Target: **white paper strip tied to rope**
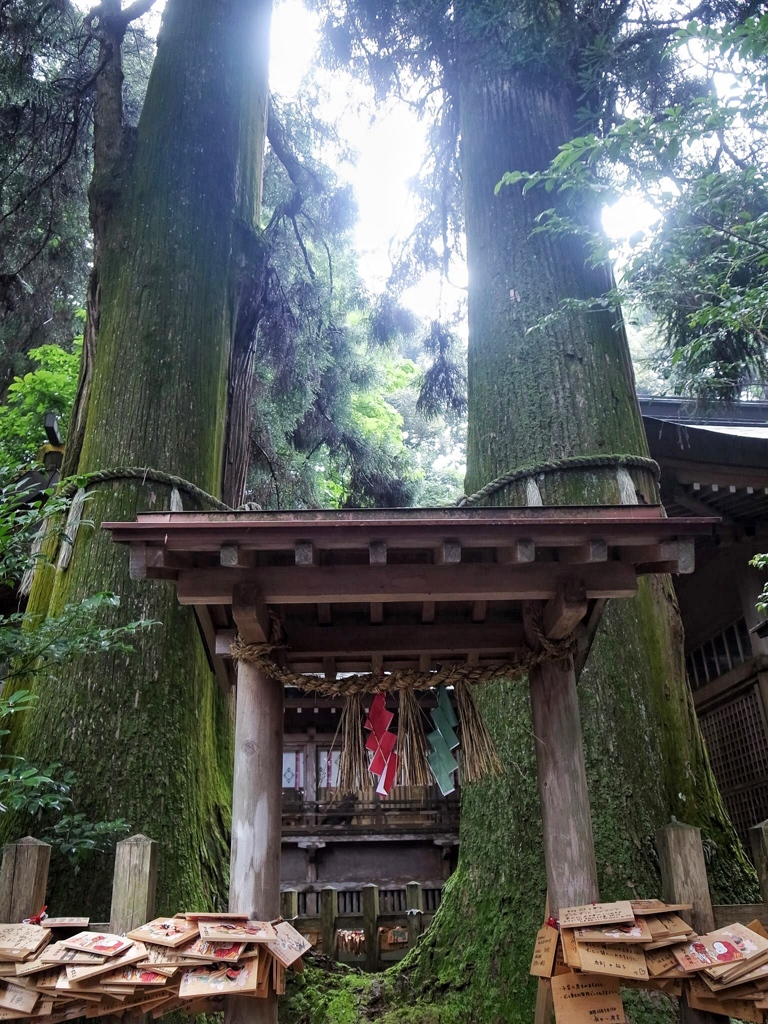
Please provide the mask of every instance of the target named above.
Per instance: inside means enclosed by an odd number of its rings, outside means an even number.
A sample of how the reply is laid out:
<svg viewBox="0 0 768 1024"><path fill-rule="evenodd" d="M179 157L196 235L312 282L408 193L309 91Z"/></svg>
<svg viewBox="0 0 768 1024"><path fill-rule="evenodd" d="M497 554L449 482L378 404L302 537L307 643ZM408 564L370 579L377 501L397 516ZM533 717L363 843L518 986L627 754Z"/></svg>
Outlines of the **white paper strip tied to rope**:
<svg viewBox="0 0 768 1024"><path fill-rule="evenodd" d="M56 569L66 570L70 563L82 516L83 508L86 498L86 491L84 487L79 487L72 501L67 520L61 539L61 545Z"/></svg>

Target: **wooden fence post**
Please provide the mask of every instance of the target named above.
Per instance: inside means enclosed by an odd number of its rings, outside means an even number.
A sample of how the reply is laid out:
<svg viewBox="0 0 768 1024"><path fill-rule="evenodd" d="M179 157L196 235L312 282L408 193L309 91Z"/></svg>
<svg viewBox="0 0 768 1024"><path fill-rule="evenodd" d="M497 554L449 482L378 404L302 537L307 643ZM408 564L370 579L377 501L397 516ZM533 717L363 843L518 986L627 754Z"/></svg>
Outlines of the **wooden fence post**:
<svg viewBox="0 0 768 1024"><path fill-rule="evenodd" d="M406 884L407 931L408 935L408 948L413 948L423 931L423 916L424 908L422 887L420 883L413 881Z"/></svg>
<svg viewBox="0 0 768 1024"><path fill-rule="evenodd" d="M663 894L666 903L692 903L693 911L681 913L683 917L687 918L700 935L714 929L714 918L709 890L700 829L675 821L656 832L656 842L659 854ZM691 1008L683 997L680 1001L680 1024L725 1024L727 1017Z"/></svg>
<svg viewBox="0 0 768 1024"><path fill-rule="evenodd" d="M751 845L759 882L763 902L768 904L768 820L749 828Z"/></svg>
<svg viewBox="0 0 768 1024"><path fill-rule="evenodd" d="M2 865L0 869L0 923L18 923L38 913L45 904L45 900L51 851L51 846L30 836L3 847Z"/></svg>
<svg viewBox="0 0 768 1024"><path fill-rule="evenodd" d="M659 854L663 894L667 903L691 903L694 909L688 914L684 914L698 933L703 934L714 929L714 918L709 890L700 829L674 821L656 832L656 842Z"/></svg>
<svg viewBox="0 0 768 1024"><path fill-rule="evenodd" d="M116 850L110 918L110 931L117 934L137 928L154 917L157 874L157 842L143 835L138 834L121 841L116 845Z"/></svg>
<svg viewBox="0 0 768 1024"><path fill-rule="evenodd" d="M333 887L326 887L321 890L320 897L320 924L322 953L328 957L335 960L337 954L337 938L336 919L338 915L338 891Z"/></svg>
<svg viewBox="0 0 768 1024"><path fill-rule="evenodd" d="M551 1024L554 1008L552 993L551 984L543 979L539 977L537 987L537 993L534 1020L534 1024ZM544 919L545 921L550 917L549 902L549 897L547 893L544 911Z"/></svg>
<svg viewBox="0 0 768 1024"><path fill-rule="evenodd" d="M288 889L281 892L281 903L280 916L287 921L293 921L299 916L298 909L298 890Z"/></svg>
<svg viewBox="0 0 768 1024"><path fill-rule="evenodd" d="M379 907L379 887L374 884L365 884L362 889L362 899L363 927L365 939L365 970L374 971L380 967L380 954L378 929Z"/></svg>

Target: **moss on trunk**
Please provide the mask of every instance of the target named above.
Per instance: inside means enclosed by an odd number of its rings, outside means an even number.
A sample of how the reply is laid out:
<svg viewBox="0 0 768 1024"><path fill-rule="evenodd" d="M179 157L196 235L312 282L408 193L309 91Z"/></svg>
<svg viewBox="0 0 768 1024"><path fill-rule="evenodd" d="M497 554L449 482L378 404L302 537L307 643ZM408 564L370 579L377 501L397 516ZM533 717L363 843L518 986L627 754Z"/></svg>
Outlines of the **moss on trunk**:
<svg viewBox="0 0 768 1024"><path fill-rule="evenodd" d="M214 494L221 490L228 365L235 318L243 233L256 227L265 131L270 0L168 0L147 95L129 164L116 179L97 175L91 192L104 220L98 264L99 328L78 473L125 465L144 465L181 475ZM35 681L41 704L14 737L14 747L32 759L56 758L76 773L76 806L96 820L121 816L160 843L158 911L226 902L231 771L230 706L211 675L192 610L179 606L171 584L132 582L128 577L128 554L99 529L101 521L132 519L139 510L169 508L168 488L117 481L94 488L84 514L94 527L81 527L69 570L39 573L30 607L55 615L64 604L101 590L116 590L123 600L114 622L146 617L162 624L136 643L137 652L86 659ZM56 912L79 911L103 919L110 900L109 864L91 866L75 878L65 870L55 877L49 903Z"/></svg>
<svg viewBox="0 0 768 1024"><path fill-rule="evenodd" d="M567 297L587 298L601 294L611 280L607 268L587 269L581 242L532 233L539 212L553 203L552 196L508 188L495 198L494 187L506 170L544 168L562 143L576 134L575 97L562 81L540 86L529 76L482 77L466 70L461 93L462 165L469 267L469 399L468 494L510 469L571 455L647 453L625 333L610 312L570 313L542 331L528 331ZM636 599L609 603L579 687L601 897L606 899L661 895L653 833L672 817L701 827L708 852L712 898L723 903L758 899L754 876L730 824L707 761L684 672L681 622L670 578L642 579ZM543 918L546 890L535 758L527 684L504 682L480 687L477 700L507 768L503 776L466 787L462 796L460 859L433 925L414 952L359 999L346 985L346 1012L394 1022L529 1022L533 1016L537 982L528 975L535 933ZM545 478L540 484L544 503L619 503L617 472L603 470ZM331 1021L329 998L311 972L297 983L296 1020ZM633 1021L659 1021L677 1014L667 998L635 994L629 1004ZM651 477L633 472L637 489L651 502L658 500ZM525 491L517 486L494 497L497 504L525 504ZM301 1007L315 1005L310 1018Z"/></svg>

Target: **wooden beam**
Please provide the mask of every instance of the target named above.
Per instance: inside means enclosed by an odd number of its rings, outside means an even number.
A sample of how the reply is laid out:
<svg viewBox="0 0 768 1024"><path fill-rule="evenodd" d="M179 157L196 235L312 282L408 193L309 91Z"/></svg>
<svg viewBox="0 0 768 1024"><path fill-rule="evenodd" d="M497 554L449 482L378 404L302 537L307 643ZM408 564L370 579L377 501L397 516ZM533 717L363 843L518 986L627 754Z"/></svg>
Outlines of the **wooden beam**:
<svg viewBox="0 0 768 1024"><path fill-rule="evenodd" d="M239 632L243 639L249 643L264 643L269 639L271 630L269 611L258 589L252 585L240 583L235 585L232 590L232 613Z"/></svg>
<svg viewBox="0 0 768 1024"><path fill-rule="evenodd" d="M714 515L720 515L723 524L732 524L733 520L730 516L717 510L713 509L702 501L680 490L674 492L672 502L686 508L698 515L705 517L710 517Z"/></svg>
<svg viewBox="0 0 768 1024"><path fill-rule="evenodd" d="M382 624L384 620L383 603L381 602L372 602L369 609L370 621L373 624Z"/></svg>
<svg viewBox="0 0 768 1024"><path fill-rule="evenodd" d="M439 566L420 565L354 566L323 566L310 573L300 567L261 567L251 572L265 604L416 602L477 600L498 601L549 600L574 574L569 566L553 562L537 562L522 565L466 564L454 565L449 573ZM228 604L232 602L233 588L242 578L241 571L221 569L180 570L178 581L178 599L183 604ZM579 566L578 577L583 580L587 597L632 597L637 589L636 574L631 566L618 562Z"/></svg>
<svg viewBox="0 0 768 1024"><path fill-rule="evenodd" d="M473 651L494 655L524 649L523 627L521 623L439 624L415 624L409 625L387 624L379 626L360 625L323 627L298 625L288 618L285 623L289 644L288 656L299 655L308 658L363 656L377 652L385 656L395 653L404 657L418 657L426 651L460 657ZM220 630L216 635L215 649L218 655L229 658L231 644L235 637L235 630Z"/></svg>
<svg viewBox="0 0 768 1024"><path fill-rule="evenodd" d="M171 580L176 579L178 567L190 567L192 563L189 553L183 552L167 553L164 547L143 543L136 545L131 545L129 564L129 574L132 579L143 579L147 578Z"/></svg>
<svg viewBox="0 0 768 1024"><path fill-rule="evenodd" d="M129 557L129 574L131 579L136 580L147 578L147 569L146 560L147 544L143 542L132 542L130 546Z"/></svg>
<svg viewBox="0 0 768 1024"><path fill-rule="evenodd" d="M472 609L472 623L482 623L486 620L487 612L488 602L483 600L484 601L474 601Z"/></svg>
<svg viewBox="0 0 768 1024"><path fill-rule="evenodd" d="M531 540L522 539L516 541L512 546L496 548L496 562L499 564L509 564L534 562L536 554L536 548L535 543Z"/></svg>
<svg viewBox="0 0 768 1024"><path fill-rule="evenodd" d="M587 661L606 603L606 599L598 599L591 602L591 606L587 616L581 628L578 650L574 658L574 666L577 682Z"/></svg>
<svg viewBox="0 0 768 1024"><path fill-rule="evenodd" d="M209 608L204 605L198 605L193 608L210 666L216 676L218 684L224 694L229 695L235 680L231 663L226 662L222 658L231 658L230 647L235 638L236 631L230 631L230 639L223 654L218 650L218 635L211 617Z"/></svg>
<svg viewBox="0 0 768 1024"><path fill-rule="evenodd" d="M294 547L294 562L296 566L315 566L319 565L319 556L312 541L297 541Z"/></svg>
<svg viewBox="0 0 768 1024"><path fill-rule="evenodd" d="M445 540L437 547L433 549L433 562L437 565L456 565L462 562L462 552L461 543L456 540Z"/></svg>
<svg viewBox="0 0 768 1024"><path fill-rule="evenodd" d="M555 597L548 601L543 610L542 617L542 626L544 635L550 639L557 640L563 639L571 633L586 615L588 607L585 587L581 581L570 581L559 589Z"/></svg>
<svg viewBox="0 0 768 1024"><path fill-rule="evenodd" d="M687 574L693 572L695 567L695 545L692 539L666 541L653 545L642 545L624 548L621 553L622 561L635 564L638 572L667 571L680 574Z"/></svg>
<svg viewBox="0 0 768 1024"><path fill-rule="evenodd" d="M424 601L422 605L422 622L426 624L433 623L435 620L435 615L436 607L434 601Z"/></svg>
<svg viewBox="0 0 768 1024"><path fill-rule="evenodd" d="M565 547L558 549L558 557L560 562L568 564L577 564L603 562L607 560L608 554L607 543L603 540L591 540L577 547Z"/></svg>
<svg viewBox="0 0 768 1024"><path fill-rule="evenodd" d="M236 544L224 544L220 547L219 554L219 559L220 565L229 568L249 568L253 566L255 561L255 552L251 550L246 550Z"/></svg>
<svg viewBox="0 0 768 1024"><path fill-rule="evenodd" d="M371 541L368 546L369 552L369 565L387 565L387 544L383 541Z"/></svg>

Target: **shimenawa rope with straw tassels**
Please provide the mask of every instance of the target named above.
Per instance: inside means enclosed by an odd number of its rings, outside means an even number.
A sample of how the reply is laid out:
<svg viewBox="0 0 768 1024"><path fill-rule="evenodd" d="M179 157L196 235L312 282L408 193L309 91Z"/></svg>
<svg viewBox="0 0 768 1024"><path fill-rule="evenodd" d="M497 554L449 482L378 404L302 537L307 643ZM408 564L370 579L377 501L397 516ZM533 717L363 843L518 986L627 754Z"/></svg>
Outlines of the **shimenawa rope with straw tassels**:
<svg viewBox="0 0 768 1024"><path fill-rule="evenodd" d="M399 695L399 718L396 748L398 785L428 785L431 779L420 707L414 693L444 686L454 688L462 741L461 778L467 783L500 773L502 765L491 736L474 702L472 687L487 681L520 678L535 666L547 662L565 660L575 652L577 640L574 634L560 641L552 641L545 636L537 618L530 623L539 649L530 649L518 659L482 666L465 663L453 664L431 672L398 669L388 673L353 674L341 679L329 680L313 675L293 672L277 663L274 656L288 648L280 621L272 612L272 635L269 643L246 643L239 635L231 645L232 658L255 666L280 683L320 695L345 697L340 725L341 739L339 782L342 792L354 792L364 788L368 774L368 759L363 733L363 695L396 691Z"/></svg>

